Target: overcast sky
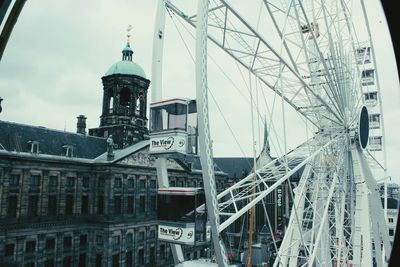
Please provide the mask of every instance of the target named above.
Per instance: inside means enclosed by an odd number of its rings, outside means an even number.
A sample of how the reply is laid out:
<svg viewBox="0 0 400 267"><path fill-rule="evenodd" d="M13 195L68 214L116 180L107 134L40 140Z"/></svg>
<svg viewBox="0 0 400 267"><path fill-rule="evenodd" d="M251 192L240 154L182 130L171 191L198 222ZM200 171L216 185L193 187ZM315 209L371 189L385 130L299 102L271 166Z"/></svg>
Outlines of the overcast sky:
<svg viewBox="0 0 400 267"><path fill-rule="evenodd" d="M0 97L4 98L2 105L3 111L0 115L1 120L42 126L75 132L76 128L76 117L81 114L86 115L88 128L98 127L102 103L102 89L101 78L110 66L121 58L121 51L126 42L126 28L130 23L133 27L131 40L134 53L134 61L141 65L151 81L151 67L152 39L157 1L120 0L106 1L107 0L64 1L40 0L42 1L27 1L12 34L0 65ZM399 158L400 144L397 140L400 135L400 128L399 124L400 112L399 84L392 46L387 34L386 23L377 0L366 0L371 11L370 16L378 60L379 75L382 83L385 119L387 135L389 175L393 176L398 182L400 170ZM165 98L180 96L194 97L194 70L193 63L178 35L171 20L167 18L164 72L165 87L170 93L166 93ZM232 87L229 80L220 76L210 78L210 88L215 90L215 95L221 105L229 104L224 113L232 128L237 134L247 155L251 155L251 134L249 128L249 106L238 93L231 89L223 91L219 87ZM218 127L226 128L222 117L215 116L212 123L214 137L215 155L243 156L227 132L220 133ZM306 136L303 123L289 109L287 119L289 148L304 140ZM225 72L229 72L236 67L232 64L224 64L226 58L222 55L215 55L216 59ZM280 154L274 146L278 137L271 133L274 154ZM187 45L193 49L193 40L187 40ZM214 65L209 68L217 72L219 68ZM278 125L280 118L278 111L275 120ZM269 100L274 96L269 93ZM212 111L217 110L214 104Z"/></svg>

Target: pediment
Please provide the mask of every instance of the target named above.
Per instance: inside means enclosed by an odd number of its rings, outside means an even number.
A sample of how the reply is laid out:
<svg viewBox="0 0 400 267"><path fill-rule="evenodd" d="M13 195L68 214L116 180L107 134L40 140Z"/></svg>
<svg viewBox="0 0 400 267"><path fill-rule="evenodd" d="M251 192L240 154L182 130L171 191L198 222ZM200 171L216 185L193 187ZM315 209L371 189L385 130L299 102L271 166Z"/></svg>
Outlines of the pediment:
<svg viewBox="0 0 400 267"><path fill-rule="evenodd" d="M150 155L149 152L149 146L148 146L144 148L131 154L116 162L116 164L121 165L139 166L144 167L155 167L155 162L156 158L155 157ZM167 168L170 169L180 170L184 170L181 165L179 165L176 161L171 159L167 159Z"/></svg>

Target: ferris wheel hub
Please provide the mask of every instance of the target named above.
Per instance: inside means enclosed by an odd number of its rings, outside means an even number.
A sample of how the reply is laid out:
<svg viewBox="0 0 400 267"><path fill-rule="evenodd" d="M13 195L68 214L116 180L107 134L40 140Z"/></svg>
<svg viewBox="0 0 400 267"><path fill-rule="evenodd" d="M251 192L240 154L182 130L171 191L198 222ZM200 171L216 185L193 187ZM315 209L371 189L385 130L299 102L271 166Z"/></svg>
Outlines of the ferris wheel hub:
<svg viewBox="0 0 400 267"><path fill-rule="evenodd" d="M369 116L367 108L364 106L362 106L359 117L358 130L357 138L359 143L359 146L363 149L365 149L367 147L369 138Z"/></svg>

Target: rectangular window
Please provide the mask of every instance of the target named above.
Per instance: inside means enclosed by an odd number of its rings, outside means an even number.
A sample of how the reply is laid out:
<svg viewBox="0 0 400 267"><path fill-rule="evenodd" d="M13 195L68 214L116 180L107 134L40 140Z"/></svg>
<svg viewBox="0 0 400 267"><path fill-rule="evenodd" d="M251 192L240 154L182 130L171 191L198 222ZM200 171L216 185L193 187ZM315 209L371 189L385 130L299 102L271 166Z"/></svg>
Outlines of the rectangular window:
<svg viewBox="0 0 400 267"><path fill-rule="evenodd" d="M133 214L134 212L134 197L132 196L128 196L127 199L127 213L129 214Z"/></svg>
<svg viewBox="0 0 400 267"><path fill-rule="evenodd" d="M145 189L146 187L146 181L144 179L140 179L139 182L139 189Z"/></svg>
<svg viewBox="0 0 400 267"><path fill-rule="evenodd" d="M36 241L32 240L34 241L27 241L25 247L25 252L28 253L34 252L36 248Z"/></svg>
<svg viewBox="0 0 400 267"><path fill-rule="evenodd" d="M97 246L102 246L103 244L103 236L101 235L96 235L96 242Z"/></svg>
<svg viewBox="0 0 400 267"><path fill-rule="evenodd" d="M79 255L79 260L78 267L86 267L86 255L87 254L83 253Z"/></svg>
<svg viewBox="0 0 400 267"><path fill-rule="evenodd" d="M73 187L75 184L75 177L67 177L67 185L66 183L67 187Z"/></svg>
<svg viewBox="0 0 400 267"><path fill-rule="evenodd" d="M103 188L105 184L104 178L99 178L98 182L98 186L99 188Z"/></svg>
<svg viewBox="0 0 400 267"><path fill-rule="evenodd" d="M116 254L112 256L112 267L119 267L119 254Z"/></svg>
<svg viewBox="0 0 400 267"><path fill-rule="evenodd" d="M29 178L29 185L33 187L35 187L39 186L40 182L40 176L38 175L30 175Z"/></svg>
<svg viewBox="0 0 400 267"><path fill-rule="evenodd" d="M50 176L49 179L49 186L52 187L56 187L58 184L58 176Z"/></svg>
<svg viewBox="0 0 400 267"><path fill-rule="evenodd" d="M122 186L122 182L121 178L115 178L114 182L114 186L117 188L121 188Z"/></svg>
<svg viewBox="0 0 400 267"><path fill-rule="evenodd" d="M139 263L140 265L144 265L144 249L142 248L143 249L139 249L138 252Z"/></svg>
<svg viewBox="0 0 400 267"><path fill-rule="evenodd" d="M48 198L48 216L53 216L57 215L57 199L56 195L49 195Z"/></svg>
<svg viewBox="0 0 400 267"><path fill-rule="evenodd" d="M9 244L5 245L4 252L4 256L6 257L15 255L14 254L15 244Z"/></svg>
<svg viewBox="0 0 400 267"><path fill-rule="evenodd" d="M56 246L56 240L53 238L49 238L47 239L46 240L46 250L53 250Z"/></svg>
<svg viewBox="0 0 400 267"><path fill-rule="evenodd" d="M138 235L138 240L139 242L143 242L144 240L145 233L143 232L139 232Z"/></svg>
<svg viewBox="0 0 400 267"><path fill-rule="evenodd" d="M85 196L82 196L81 201L81 212L83 215L87 215L88 214L89 206L89 200L87 195L83 195Z"/></svg>
<svg viewBox="0 0 400 267"><path fill-rule="evenodd" d="M62 267L71 267L72 265L72 256L67 256L63 258L63 262Z"/></svg>
<svg viewBox="0 0 400 267"><path fill-rule="evenodd" d="M145 198L146 197L142 195L141 197L140 195L139 202L139 211L143 213L146 211Z"/></svg>
<svg viewBox="0 0 400 267"><path fill-rule="evenodd" d="M134 188L134 179L128 179L127 184L128 188L130 189Z"/></svg>
<svg viewBox="0 0 400 267"><path fill-rule="evenodd" d="M89 183L90 181L89 177L85 176L86 177L83 177L82 181L82 185L84 188L88 188L89 187Z"/></svg>
<svg viewBox="0 0 400 267"><path fill-rule="evenodd" d="M18 197L16 196L9 196L7 199L7 216L15 218L17 213Z"/></svg>
<svg viewBox="0 0 400 267"><path fill-rule="evenodd" d="M126 263L126 266L128 267L132 267L133 265L132 257L133 255L132 251L128 251L127 250L125 259Z"/></svg>
<svg viewBox="0 0 400 267"><path fill-rule="evenodd" d="M149 256L150 260L149 258L150 262L150 266L151 265L153 266L155 262L155 258L156 254L155 251L155 247L151 247L150 250L150 254Z"/></svg>
<svg viewBox="0 0 400 267"><path fill-rule="evenodd" d="M126 240L127 246L131 246L133 241L133 234L132 233L128 233L127 236Z"/></svg>
<svg viewBox="0 0 400 267"><path fill-rule="evenodd" d="M113 236L112 243L112 244L114 248L119 247L120 243L120 236Z"/></svg>
<svg viewBox="0 0 400 267"><path fill-rule="evenodd" d="M38 196L34 195L33 196L29 196L28 203L28 208L27 215L30 217L36 217L38 212Z"/></svg>
<svg viewBox="0 0 400 267"><path fill-rule="evenodd" d="M67 236L65 237L64 238L64 249L68 249L72 247L72 238L71 236Z"/></svg>
<svg viewBox="0 0 400 267"><path fill-rule="evenodd" d="M74 200L73 195L67 195L66 197L65 214L67 215L71 215L73 214L73 210Z"/></svg>
<svg viewBox="0 0 400 267"><path fill-rule="evenodd" d="M156 211L156 203L157 199L156 201L156 196L151 196L151 201L150 203L151 207L151 211Z"/></svg>
<svg viewBox="0 0 400 267"><path fill-rule="evenodd" d="M160 246L160 260L164 260L165 258L165 246L166 245L162 244Z"/></svg>
<svg viewBox="0 0 400 267"><path fill-rule="evenodd" d="M45 267L54 267L55 266L54 261L54 259L46 259L45 263L44 264Z"/></svg>
<svg viewBox="0 0 400 267"><path fill-rule="evenodd" d="M390 228L389 229L389 236L394 236L394 229Z"/></svg>
<svg viewBox="0 0 400 267"><path fill-rule="evenodd" d="M150 179L150 188L152 189L156 189L156 180L152 179L151 181Z"/></svg>
<svg viewBox="0 0 400 267"><path fill-rule="evenodd" d="M151 230L150 233L150 238L154 239L156 236L156 230Z"/></svg>
<svg viewBox="0 0 400 267"><path fill-rule="evenodd" d="M102 267L102 254L96 253L95 267Z"/></svg>
<svg viewBox="0 0 400 267"><path fill-rule="evenodd" d="M114 213L117 214L121 214L121 196L114 196Z"/></svg>
<svg viewBox="0 0 400 267"><path fill-rule="evenodd" d="M10 186L18 186L19 184L20 175L18 174L12 174L10 177Z"/></svg>
<svg viewBox="0 0 400 267"><path fill-rule="evenodd" d="M98 196L97 210L97 214L99 214L100 215L104 213L104 196Z"/></svg>
<svg viewBox="0 0 400 267"><path fill-rule="evenodd" d="M80 235L80 246L83 247L87 245L87 236L86 234L84 235Z"/></svg>
<svg viewBox="0 0 400 267"><path fill-rule="evenodd" d="M46 244L46 250L53 250L55 247L55 238L49 238L47 239L46 240L45 246Z"/></svg>
<svg viewBox="0 0 400 267"><path fill-rule="evenodd" d="M388 218L389 223L393 223L393 218Z"/></svg>

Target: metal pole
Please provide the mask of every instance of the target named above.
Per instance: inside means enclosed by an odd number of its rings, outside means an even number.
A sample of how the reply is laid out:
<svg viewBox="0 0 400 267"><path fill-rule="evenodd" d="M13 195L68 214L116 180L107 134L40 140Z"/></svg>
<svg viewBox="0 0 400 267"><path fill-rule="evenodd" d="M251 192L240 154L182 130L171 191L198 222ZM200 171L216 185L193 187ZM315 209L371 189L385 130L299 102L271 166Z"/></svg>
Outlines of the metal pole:
<svg viewBox="0 0 400 267"><path fill-rule="evenodd" d="M158 0L156 16L156 20L153 39L153 47L152 70L152 93L151 98L152 102L157 102L162 100L162 73L163 51L164 40L165 18L165 0ZM167 162L165 158L157 158L155 162L156 169L157 173L158 185L159 188L165 188L169 187L169 182L167 168ZM177 264L184 261L184 257L181 245L175 244L171 244L171 249L173 256L175 264Z"/></svg>
<svg viewBox="0 0 400 267"><path fill-rule="evenodd" d="M2 31L0 35L0 61L12 31L15 25L24 5L26 1L27 0L16 0L15 4L14 4L8 17L6 21ZM3 16L1 17L0 18L0 25L3 19ZM10 7L6 4L8 9Z"/></svg>

